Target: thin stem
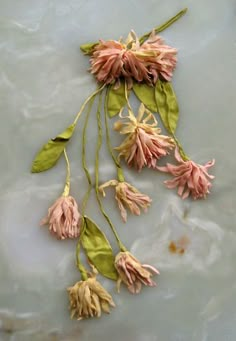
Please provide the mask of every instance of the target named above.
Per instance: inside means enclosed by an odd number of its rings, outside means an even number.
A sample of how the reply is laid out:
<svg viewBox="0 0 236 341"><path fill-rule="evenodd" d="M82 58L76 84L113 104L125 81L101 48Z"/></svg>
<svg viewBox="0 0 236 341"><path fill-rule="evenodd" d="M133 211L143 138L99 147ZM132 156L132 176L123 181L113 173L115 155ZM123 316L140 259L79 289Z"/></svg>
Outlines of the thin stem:
<svg viewBox="0 0 236 341"><path fill-rule="evenodd" d="M92 107L95 97L94 97L90 99L90 101L85 119L82 136L82 164L88 183L88 188L84 196L82 206L82 215L84 215L88 200L91 192L92 186L92 181L88 168L86 158L86 151L87 133L87 129L89 118L91 111Z"/></svg>
<svg viewBox="0 0 236 341"><path fill-rule="evenodd" d="M83 265L80 258L80 241L79 241L76 248L76 263L77 267L80 272L81 276L81 278L84 282L85 279L86 281L88 277L86 269Z"/></svg>
<svg viewBox="0 0 236 341"><path fill-rule="evenodd" d="M175 134L172 133L172 136L175 141L176 145L178 146L179 152L183 160L186 161L190 160L190 159L186 154L184 151L183 147L182 146L175 135Z"/></svg>
<svg viewBox="0 0 236 341"><path fill-rule="evenodd" d="M62 196L67 197L69 195L70 189L70 165L68 157L66 150L66 148L64 148L64 155L66 162L67 167L66 176L66 180L64 190Z"/></svg>
<svg viewBox="0 0 236 341"><path fill-rule="evenodd" d="M126 81L125 83L125 97L127 104L129 110L132 111L132 109L129 101L128 94L128 86Z"/></svg>
<svg viewBox="0 0 236 341"><path fill-rule="evenodd" d="M100 93L99 100L99 102L97 112L97 117L98 135L96 152L95 165L95 186L96 196L101 212L111 228L116 239L119 247L121 251L126 251L125 247L122 243L115 228L110 219L106 213L103 207L99 194L99 156L100 150L102 143L102 134L101 115L100 113L101 109L102 97L102 93Z"/></svg>
<svg viewBox="0 0 236 341"><path fill-rule="evenodd" d="M107 84L104 84L102 85L94 92L87 98L81 107L81 108L77 115L76 116L75 120L74 120L73 124L76 125L78 120L84 109L87 103L95 96L100 92L101 92L106 85Z"/></svg>
<svg viewBox="0 0 236 341"><path fill-rule="evenodd" d="M124 182L125 180L122 168L118 159L114 154L112 144L111 146L110 132L109 134L108 117L107 105L108 97L108 91L107 89L104 104L104 111L105 121L106 137L107 147L110 154L113 160L117 170L117 177L119 181L120 182Z"/></svg>
<svg viewBox="0 0 236 341"><path fill-rule="evenodd" d="M155 28L155 33L159 33L161 32L170 26L179 19L186 13L188 9L186 8L185 8L179 12L173 17L163 24ZM152 32L153 31L150 31L142 36L139 40L141 44L149 37Z"/></svg>

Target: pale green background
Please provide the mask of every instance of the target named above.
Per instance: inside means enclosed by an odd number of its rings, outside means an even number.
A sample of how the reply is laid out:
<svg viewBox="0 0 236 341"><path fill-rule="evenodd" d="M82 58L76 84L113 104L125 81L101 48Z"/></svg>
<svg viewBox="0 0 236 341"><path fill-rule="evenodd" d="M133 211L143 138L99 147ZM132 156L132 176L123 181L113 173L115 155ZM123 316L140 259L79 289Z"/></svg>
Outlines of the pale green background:
<svg viewBox="0 0 236 341"><path fill-rule="evenodd" d="M1 172L0 225L0 340L21 341L55 340L106 341L234 341L236 337L236 283L235 266L236 248L235 203L236 185L235 174L236 72L236 0L200 0L196 1L158 0L99 0L0 0L0 125L1 147L0 168ZM75 241L58 242L50 237L47 230L39 227L39 222L52 202L61 192L65 174L63 159L54 170L38 175L30 175L30 163L40 145L70 124L83 101L95 88L95 82L88 72L88 58L81 54L78 45L101 38L114 38L125 37L132 28L140 35L166 20L187 5L190 9L187 15L162 34L169 44L178 48L179 63L174 75L173 83L178 97L181 111L180 122L177 133L187 152L196 162L205 162L215 156L217 162L213 172L216 176L211 196L205 201L196 202L188 201L182 202L173 191L166 190L161 182L167 177L146 169L140 175L132 171L126 172L130 182L154 199L148 214L137 217L129 217L127 225L122 224L111 192L105 204L125 243L141 261L155 265L161 270L157 288L145 288L139 296L131 296L124 288L118 296L112 282L100 280L113 295L117 306L108 317L104 315L101 319L82 322L69 321L68 304L65 288L79 279L74 263ZM87 185L80 164L80 144L81 128L68 149L72 161L73 181L73 194L80 201ZM188 251L183 257L169 254L167 246L170 240L186 233L191 241ZM105 149L102 152L101 181L109 180L116 175ZM91 121L88 146L90 169L93 172L93 153L96 136L95 117ZM94 197L90 200L89 213L105 230L110 231L98 211ZM115 132L112 136L115 146L122 140ZM184 210L187 214L186 220L182 218Z"/></svg>

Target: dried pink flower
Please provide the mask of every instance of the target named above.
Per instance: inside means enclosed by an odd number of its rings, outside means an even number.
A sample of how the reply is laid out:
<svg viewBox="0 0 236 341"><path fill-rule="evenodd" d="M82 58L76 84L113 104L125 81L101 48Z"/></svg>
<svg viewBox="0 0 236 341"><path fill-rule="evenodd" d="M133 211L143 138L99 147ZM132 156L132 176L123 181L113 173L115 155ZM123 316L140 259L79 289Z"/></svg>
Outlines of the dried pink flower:
<svg viewBox="0 0 236 341"><path fill-rule="evenodd" d="M117 284L118 292L120 287L121 282L124 282L128 289L132 294L136 294L140 292L142 284L152 287L157 285L151 278L153 274L159 274L158 270L152 266L140 263L130 252L126 251L127 252L121 252L116 256L115 261L115 266L118 273L119 277Z"/></svg>
<svg viewBox="0 0 236 341"><path fill-rule="evenodd" d="M178 195L185 199L190 195L194 198L192 199L206 198L207 193L210 193L209 189L213 186L209 180L214 179L214 176L208 174L208 169L214 165L215 160L210 161L203 166L196 163L190 160L184 161L180 155L179 151L176 147L175 152L175 157L179 164L180 165L176 165L168 164L164 167L157 167L158 170L169 173L174 175L174 179L165 181L166 186L171 189L178 187Z"/></svg>
<svg viewBox="0 0 236 341"><path fill-rule="evenodd" d="M99 187L99 191L105 196L105 192L104 190L106 187L113 186L115 187L116 196L115 197L117 201L119 209L120 209L122 219L125 223L127 220L127 213L126 208L128 208L132 214L139 215L140 215L140 208L142 208L145 212L150 205L152 200L146 195L141 193L134 187L128 183L126 182L120 182L116 180L110 180Z"/></svg>
<svg viewBox="0 0 236 341"><path fill-rule="evenodd" d="M165 45L163 40L153 32L148 39L140 46L139 40L135 33L131 31L127 38L126 42L110 40L106 41L102 40L95 46L94 51L90 60L91 66L91 73L94 74L98 81L107 84L116 82L118 87L121 78L125 79L129 85L129 88L132 87L133 80L140 82L144 82L150 85L154 85L160 76L166 80L171 80L172 74L176 64L176 58L177 50L166 45Z"/></svg>
<svg viewBox="0 0 236 341"><path fill-rule="evenodd" d="M130 167L133 166L140 171L144 166L156 168L156 163L161 157L166 156L175 145L173 140L170 136L161 135L161 129L157 127L157 121L152 113L145 108L141 103L137 117L134 116L133 112L129 109L128 122L124 123L120 122L116 124L115 129L120 131L121 134L128 134L127 138L123 142L120 146L115 149L119 151L119 157L124 157L127 163Z"/></svg>
<svg viewBox="0 0 236 341"><path fill-rule="evenodd" d="M75 200L72 196L60 196L56 201L48 210L48 215L41 221L40 225L48 225L51 233L55 235L59 239L74 238L78 238L80 234L81 216L79 212L77 204Z"/></svg>

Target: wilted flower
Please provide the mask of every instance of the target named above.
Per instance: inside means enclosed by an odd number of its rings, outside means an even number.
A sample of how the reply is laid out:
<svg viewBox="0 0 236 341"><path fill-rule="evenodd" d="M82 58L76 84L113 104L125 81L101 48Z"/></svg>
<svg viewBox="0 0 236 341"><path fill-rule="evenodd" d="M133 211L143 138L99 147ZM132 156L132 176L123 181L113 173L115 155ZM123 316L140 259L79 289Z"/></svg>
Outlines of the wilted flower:
<svg viewBox="0 0 236 341"><path fill-rule="evenodd" d="M48 225L51 233L55 235L59 239L74 238L78 238L80 234L81 216L78 209L78 206L75 200L72 196L60 196L56 201L48 210L48 215L41 221L40 225Z"/></svg>
<svg viewBox="0 0 236 341"><path fill-rule="evenodd" d="M91 277L86 280L77 282L74 286L67 289L69 294L70 306L71 314L71 318L76 318L79 320L86 318L93 317L100 317L102 312L110 313L110 306L115 307L115 305L111 296L102 286L96 279L95 277Z"/></svg>
<svg viewBox="0 0 236 341"><path fill-rule="evenodd" d="M165 181L166 186L171 189L178 187L178 195L185 199L190 195L194 198L192 199L206 198L207 193L210 193L209 189L213 186L209 180L214 179L214 176L208 174L208 169L214 165L215 160L210 161L203 166L196 163L190 160L184 161L181 157L177 148L176 147L175 153L175 157L179 164L180 165L176 165L168 164L164 167L157 167L158 170L172 174L175 177L171 180Z"/></svg>
<svg viewBox="0 0 236 341"><path fill-rule="evenodd" d="M150 206L152 200L146 195L141 193L134 187L128 183L126 182L120 182L116 180L110 180L99 187L99 190L105 197L105 193L104 188L111 186L114 186L116 194L115 197L117 201L119 209L120 209L122 219L125 223L127 220L127 213L126 208L128 208L131 212L131 213L136 215L140 215L140 208L141 208L145 211L148 209L146 208Z"/></svg>
<svg viewBox="0 0 236 341"><path fill-rule="evenodd" d="M119 130L121 134L128 134L127 138L123 142L120 146L115 149L119 151L119 157L124 157L129 166L133 166L140 171L144 166L156 168L156 163L158 159L169 154L169 150L173 149L175 144L172 138L161 134L161 129L157 127L157 121L152 113L141 103L137 117L134 116L133 112L129 109L129 115L125 118L129 120L123 124L120 120L115 126L115 130Z"/></svg>
<svg viewBox="0 0 236 341"><path fill-rule="evenodd" d="M121 282L124 282L130 292L134 294L139 293L143 284L152 287L157 285L151 278L154 274L159 274L158 270L152 266L140 263L130 252L126 251L127 252L121 252L116 256L115 261L115 266L117 271L119 275L118 284L117 282L118 289L118 293L120 286Z"/></svg>
<svg viewBox="0 0 236 341"><path fill-rule="evenodd" d="M170 81L177 61L176 56L177 50L164 44L164 41L153 31L149 38L140 46L139 40L135 33L132 30L125 42L110 40L106 41L102 40L95 46L92 56L90 60L91 66L91 73L94 74L98 81L107 84L116 82L118 88L120 80L123 77L131 88L133 80L140 82L144 82L150 85L155 84L159 76L168 81Z"/></svg>

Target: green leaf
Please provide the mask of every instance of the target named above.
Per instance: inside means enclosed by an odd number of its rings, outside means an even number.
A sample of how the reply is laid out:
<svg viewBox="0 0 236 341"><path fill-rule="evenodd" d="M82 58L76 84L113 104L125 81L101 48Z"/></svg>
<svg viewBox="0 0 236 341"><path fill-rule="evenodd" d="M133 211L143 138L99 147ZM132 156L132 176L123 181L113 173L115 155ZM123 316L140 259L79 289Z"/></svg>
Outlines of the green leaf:
<svg viewBox="0 0 236 341"><path fill-rule="evenodd" d="M102 275L110 279L117 280L117 274L116 270L114 266L114 258L111 246L109 242L103 233L95 223L87 217L85 215L84 220L83 232L81 235L81 239L82 245L86 253L88 258L91 262Z"/></svg>
<svg viewBox="0 0 236 341"><path fill-rule="evenodd" d="M156 82L155 93L156 101L158 109L159 114L163 123L163 124L169 133L174 134L177 126L179 114L179 111L177 99L172 86L170 82L169 82L158 80L157 84Z"/></svg>
<svg viewBox="0 0 236 341"><path fill-rule="evenodd" d="M99 43L86 43L88 44L84 44L80 46L81 51L85 53L83 54L89 55L93 53L94 47Z"/></svg>
<svg viewBox="0 0 236 341"><path fill-rule="evenodd" d="M49 140L41 149L37 154L32 164L31 172L34 173L42 172L47 170L51 168L56 164L64 150L65 147L67 143L70 139L74 131L75 125L76 124L72 124L64 131L53 139Z"/></svg>
<svg viewBox="0 0 236 341"><path fill-rule="evenodd" d="M107 109L108 113L111 118L118 114L121 110L126 104L125 91L125 83L121 81L120 85L118 89L114 89L115 85L114 84L110 86L109 90L108 88L107 101Z"/></svg>
<svg viewBox="0 0 236 341"><path fill-rule="evenodd" d="M133 86L133 90L135 94L142 103L152 112L158 112L157 103L156 104L155 93L155 88L143 83L142 84L134 83Z"/></svg>

